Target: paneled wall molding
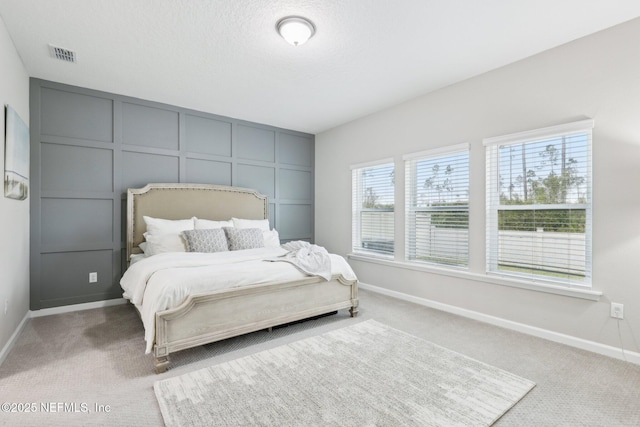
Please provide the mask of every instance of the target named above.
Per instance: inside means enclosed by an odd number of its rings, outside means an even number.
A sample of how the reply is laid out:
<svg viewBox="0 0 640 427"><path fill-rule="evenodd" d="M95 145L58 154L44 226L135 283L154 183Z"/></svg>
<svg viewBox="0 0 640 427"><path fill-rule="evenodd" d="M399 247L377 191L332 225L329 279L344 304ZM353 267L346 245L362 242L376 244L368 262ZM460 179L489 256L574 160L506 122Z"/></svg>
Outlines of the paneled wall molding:
<svg viewBox="0 0 640 427"><path fill-rule="evenodd" d="M253 188L269 196L270 224L279 231L282 240L314 240L314 135L186 109L179 107L32 78L30 83L31 137L31 310L119 298L123 295L118 283L124 268L126 189L140 187L150 182L183 182L231 185ZM98 283L88 283L89 272L98 272Z"/></svg>

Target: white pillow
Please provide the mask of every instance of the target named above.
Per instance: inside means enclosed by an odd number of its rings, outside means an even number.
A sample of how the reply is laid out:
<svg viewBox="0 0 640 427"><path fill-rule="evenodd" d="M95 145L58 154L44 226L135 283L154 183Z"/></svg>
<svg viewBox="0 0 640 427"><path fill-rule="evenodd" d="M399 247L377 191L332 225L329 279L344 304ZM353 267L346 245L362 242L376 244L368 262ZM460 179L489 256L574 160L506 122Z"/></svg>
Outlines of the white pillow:
<svg viewBox="0 0 640 427"><path fill-rule="evenodd" d="M145 254L132 254L130 257L130 265L132 265L137 262L145 258Z"/></svg>
<svg viewBox="0 0 640 427"><path fill-rule="evenodd" d="M273 229L274 230L267 231L263 231L264 246L267 247L275 247L280 246L279 234L278 234L277 230Z"/></svg>
<svg viewBox="0 0 640 427"><path fill-rule="evenodd" d="M172 234L147 234L145 237L147 243L145 253L146 256L151 256L167 252L186 252L186 248L184 240L180 234L170 233Z"/></svg>
<svg viewBox="0 0 640 427"><path fill-rule="evenodd" d="M263 231L270 231L269 221L268 219L258 220L240 219L236 218L232 218L233 224L235 228L243 229L248 228L257 228Z"/></svg>
<svg viewBox="0 0 640 427"><path fill-rule="evenodd" d="M216 229L226 227L234 227L234 224L232 220L222 221L217 221L195 218L194 216L195 224L195 229Z"/></svg>
<svg viewBox="0 0 640 427"><path fill-rule="evenodd" d="M194 216L190 219L174 220L160 219L146 216L142 216L146 224L146 231L149 235L160 234L174 234L179 235L180 232L187 230L194 230Z"/></svg>

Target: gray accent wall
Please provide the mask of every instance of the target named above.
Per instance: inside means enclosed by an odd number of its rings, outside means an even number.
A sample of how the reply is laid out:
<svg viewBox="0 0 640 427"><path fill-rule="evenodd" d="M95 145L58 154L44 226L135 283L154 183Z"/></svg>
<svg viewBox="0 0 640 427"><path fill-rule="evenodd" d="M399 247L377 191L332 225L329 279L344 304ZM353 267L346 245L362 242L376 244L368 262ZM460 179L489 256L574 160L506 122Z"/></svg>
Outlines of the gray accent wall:
<svg viewBox="0 0 640 427"><path fill-rule="evenodd" d="M122 297L119 281L125 267L126 190L154 182L182 182L230 185L252 188L269 196L270 224L279 231L281 240L314 240L314 135L307 134L186 109L178 107L31 78L30 85L31 178L31 310ZM89 272L98 272L98 283L89 283Z"/></svg>

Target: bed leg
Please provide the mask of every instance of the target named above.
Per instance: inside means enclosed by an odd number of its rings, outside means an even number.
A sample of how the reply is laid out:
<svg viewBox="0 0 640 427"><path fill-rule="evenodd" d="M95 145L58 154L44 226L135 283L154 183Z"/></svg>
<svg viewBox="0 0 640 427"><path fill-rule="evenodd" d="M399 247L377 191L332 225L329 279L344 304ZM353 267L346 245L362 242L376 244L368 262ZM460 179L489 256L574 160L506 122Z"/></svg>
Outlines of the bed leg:
<svg viewBox="0 0 640 427"><path fill-rule="evenodd" d="M358 313L358 304L356 303L349 309L350 315L350 317L357 317Z"/></svg>
<svg viewBox="0 0 640 427"><path fill-rule="evenodd" d="M155 358L154 362L156 374L160 374L164 372L168 369L169 363L169 356L160 356Z"/></svg>

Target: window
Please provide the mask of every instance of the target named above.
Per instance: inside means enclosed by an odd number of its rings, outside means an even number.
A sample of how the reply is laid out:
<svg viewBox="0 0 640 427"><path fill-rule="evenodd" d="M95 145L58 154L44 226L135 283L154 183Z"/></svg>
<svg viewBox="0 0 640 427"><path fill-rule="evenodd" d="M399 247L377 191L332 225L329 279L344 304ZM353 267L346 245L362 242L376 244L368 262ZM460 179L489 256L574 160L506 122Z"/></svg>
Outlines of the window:
<svg viewBox="0 0 640 427"><path fill-rule="evenodd" d="M412 154L405 156L406 218L406 261L432 263L446 266L467 267L469 256L469 144L461 144L454 146Z"/></svg>
<svg viewBox="0 0 640 427"><path fill-rule="evenodd" d="M390 256L394 255L394 166L392 158L372 164L360 165L352 165L352 250L356 252Z"/></svg>
<svg viewBox="0 0 640 427"><path fill-rule="evenodd" d="M516 276L536 281L553 281L567 286L574 285L591 286L591 223L592 211L591 190L592 186L591 149L593 120L585 120L579 122L505 136L486 139L487 167L487 270L491 273Z"/></svg>

